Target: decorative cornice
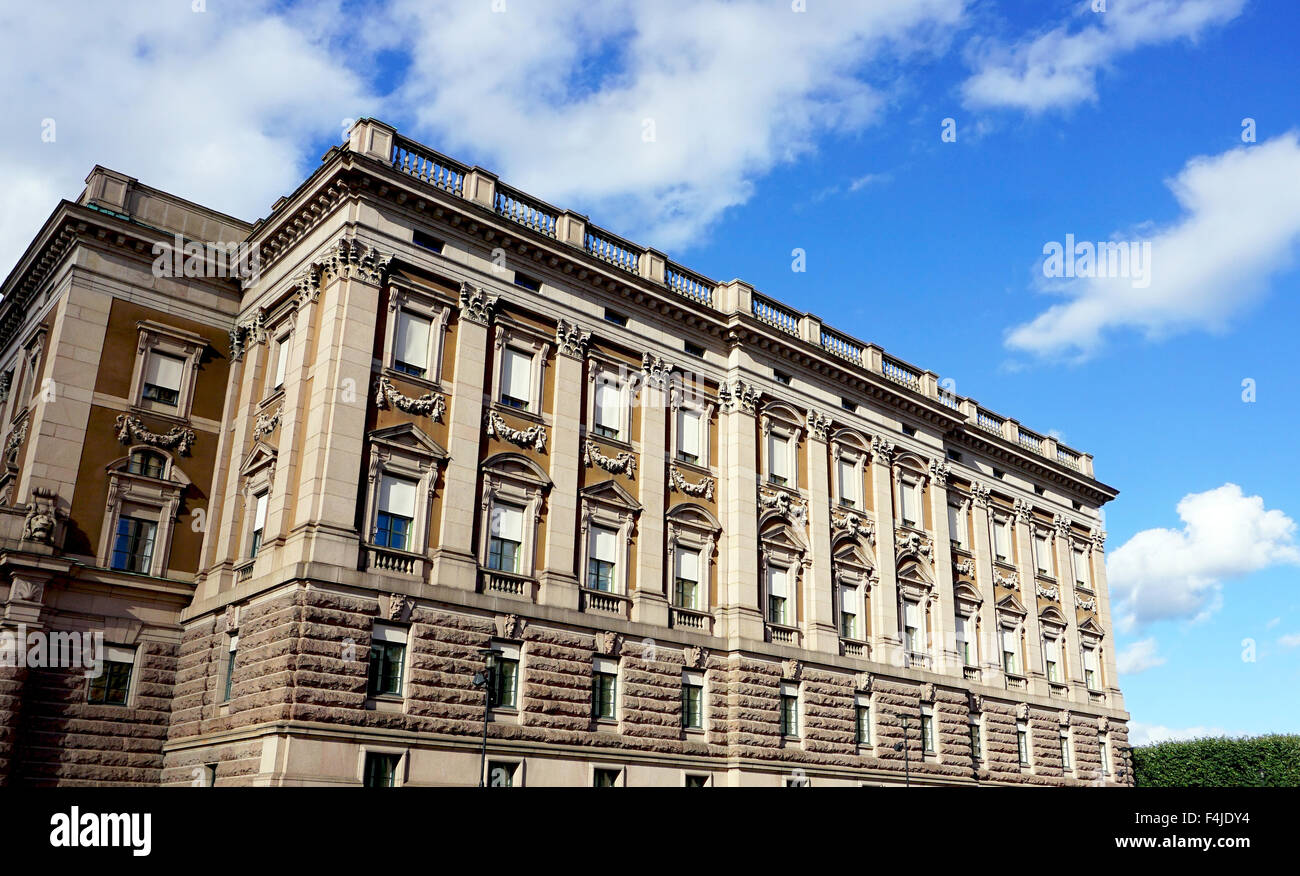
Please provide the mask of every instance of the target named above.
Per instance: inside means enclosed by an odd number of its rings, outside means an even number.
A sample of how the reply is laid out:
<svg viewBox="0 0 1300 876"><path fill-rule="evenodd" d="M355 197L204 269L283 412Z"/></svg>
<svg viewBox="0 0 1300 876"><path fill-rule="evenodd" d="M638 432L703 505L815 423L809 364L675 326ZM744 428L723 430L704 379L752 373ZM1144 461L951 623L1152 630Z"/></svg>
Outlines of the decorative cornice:
<svg viewBox="0 0 1300 876"><path fill-rule="evenodd" d="M516 445L526 447L530 446L539 452L545 450L547 435L545 427L539 423L523 430L519 430L509 427L499 412L490 409L486 416L486 429L488 437L498 437Z"/></svg>
<svg viewBox="0 0 1300 876"><path fill-rule="evenodd" d="M708 501L712 501L714 497L714 489L715 483L712 478L704 477L696 484L689 484L679 469L675 465L669 467L669 475L670 489L679 491L689 496L700 498L704 498Z"/></svg>
<svg viewBox="0 0 1300 876"><path fill-rule="evenodd" d="M488 326L498 302L498 297L488 295L486 291L467 282L463 282L460 291L460 305L462 317L470 321Z"/></svg>
<svg viewBox="0 0 1300 876"><path fill-rule="evenodd" d="M817 410L809 410L806 422L811 437L821 441L826 441L828 437L832 422L831 418L827 415Z"/></svg>
<svg viewBox="0 0 1300 876"><path fill-rule="evenodd" d="M723 384L719 390L719 398L722 409L727 412L742 412L752 414L756 412L758 403L762 396L762 392L750 384L738 378Z"/></svg>
<svg viewBox="0 0 1300 876"><path fill-rule="evenodd" d="M386 376L380 375L376 381L375 404L380 409L387 409L390 405L401 411L431 418L436 422L442 422L445 411L446 400L443 395L435 393L427 393L417 398L408 397L400 392Z"/></svg>
<svg viewBox="0 0 1300 876"><path fill-rule="evenodd" d="M772 509L798 526L805 525L807 518L807 507L803 500L792 496L788 493L774 490L760 489L759 502L760 509Z"/></svg>
<svg viewBox="0 0 1300 876"><path fill-rule="evenodd" d="M578 324L570 322L560 317L557 321L556 336L557 350L559 354L572 358L581 359L585 357L586 351L591 338L591 332L583 330Z"/></svg>
<svg viewBox="0 0 1300 876"><path fill-rule="evenodd" d="M595 465L610 473L635 478L636 470L636 459L630 452L622 452L613 458L602 455L594 442L586 440L583 454L584 464L588 467Z"/></svg>
<svg viewBox="0 0 1300 876"><path fill-rule="evenodd" d="M124 444L131 444L134 440L147 445L168 449L175 449L181 456L187 456L196 438L194 430L180 426L173 426L167 433L160 435L147 430L142 422L133 415L121 414L116 418L116 430L119 441ZM24 433L26 423L24 420Z"/></svg>
<svg viewBox="0 0 1300 876"><path fill-rule="evenodd" d="M284 406L282 403L271 415L259 414L256 418L252 432L252 436L255 440L274 431L280 424L283 418Z"/></svg>

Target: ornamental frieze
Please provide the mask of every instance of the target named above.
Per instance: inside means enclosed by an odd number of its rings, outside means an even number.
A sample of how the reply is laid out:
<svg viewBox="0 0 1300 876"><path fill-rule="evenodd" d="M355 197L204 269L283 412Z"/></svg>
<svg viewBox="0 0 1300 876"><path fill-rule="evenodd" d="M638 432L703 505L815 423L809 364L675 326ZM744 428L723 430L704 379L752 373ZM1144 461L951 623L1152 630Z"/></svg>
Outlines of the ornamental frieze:
<svg viewBox="0 0 1300 876"><path fill-rule="evenodd" d="M634 479L636 471L636 459L630 452L622 452L612 458L601 454L596 444L588 440L584 445L583 461L588 468L594 465L612 474L623 475Z"/></svg>
<svg viewBox="0 0 1300 876"><path fill-rule="evenodd" d="M498 437L506 441L522 447L531 447L539 452L545 451L547 434L544 426L538 424L522 430L511 428L498 411L489 410L486 417L486 432L489 437Z"/></svg>
<svg viewBox="0 0 1300 876"><path fill-rule="evenodd" d="M390 406L404 412L429 417L436 422L441 422L445 413L446 400L443 395L435 393L427 393L417 398L408 397L400 392L387 377L382 375L377 378L375 402L378 408L386 409Z"/></svg>
<svg viewBox="0 0 1300 876"><path fill-rule="evenodd" d="M706 499L713 502L715 481L708 477L703 477L699 482L692 484L687 481L679 469L675 466L670 466L669 473L670 489L679 491L689 496Z"/></svg>
<svg viewBox="0 0 1300 876"><path fill-rule="evenodd" d="M161 435L149 431L138 418L127 414L120 414L116 420L116 433L120 443L127 444L135 442L164 449L173 449L183 456L187 456L196 438L196 433L191 429L180 426L174 426L167 432Z"/></svg>

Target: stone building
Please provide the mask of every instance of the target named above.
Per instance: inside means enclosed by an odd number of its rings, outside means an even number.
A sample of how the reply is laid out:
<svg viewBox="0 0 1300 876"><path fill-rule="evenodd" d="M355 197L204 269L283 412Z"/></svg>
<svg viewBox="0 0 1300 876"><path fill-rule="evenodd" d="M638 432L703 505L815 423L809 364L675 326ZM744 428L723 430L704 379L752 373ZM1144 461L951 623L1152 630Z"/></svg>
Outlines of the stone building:
<svg viewBox="0 0 1300 876"><path fill-rule="evenodd" d="M453 784L622 785L1128 784L1126 714L1117 684L1099 508L1117 493L1094 478L1092 458L944 389L938 378L735 281L720 283L405 138L379 121L363 120L269 216L249 225L97 166L77 202L61 202L4 283L0 312L0 556L3 629L13 645L0 666L0 781L16 784ZM30 643L103 632L99 674L35 656Z"/></svg>

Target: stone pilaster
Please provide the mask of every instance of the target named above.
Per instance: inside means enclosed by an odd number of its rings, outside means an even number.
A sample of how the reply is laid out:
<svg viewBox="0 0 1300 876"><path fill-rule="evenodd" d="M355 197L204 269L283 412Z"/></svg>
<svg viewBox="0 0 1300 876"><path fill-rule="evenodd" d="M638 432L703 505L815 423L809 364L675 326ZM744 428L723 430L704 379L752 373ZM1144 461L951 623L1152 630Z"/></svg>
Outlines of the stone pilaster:
<svg viewBox="0 0 1300 876"><path fill-rule="evenodd" d="M872 595L872 656L875 661L901 666L903 663L899 617L899 595L895 546L895 520L893 511L892 444L877 436L872 442L871 465L871 478L876 519L877 553L879 581Z"/></svg>
<svg viewBox="0 0 1300 876"><path fill-rule="evenodd" d="M936 592L935 633L938 646L936 650L937 670L944 673L961 675L962 670L955 644L955 613L951 538L948 515L948 490L947 483L950 472L946 461L933 461L930 466L930 494L933 525Z"/></svg>
<svg viewBox="0 0 1300 876"><path fill-rule="evenodd" d="M992 537L989 512L989 487L976 482L972 487L973 518L972 539L976 584L981 598L980 613L980 641L981 663L985 683L992 683L1001 673L1001 648L999 637L995 587L993 573Z"/></svg>
<svg viewBox="0 0 1300 876"><path fill-rule="evenodd" d="M1106 534L1102 529L1095 529L1092 534L1093 549L1089 554L1091 568L1090 572L1096 595L1098 623L1107 635L1102 644L1102 662L1105 675L1105 682L1109 695L1109 707L1123 709L1123 697L1117 682L1116 647L1110 607L1109 592L1104 555Z"/></svg>
<svg viewBox="0 0 1300 876"><path fill-rule="evenodd" d="M637 590L633 593L632 621L666 626L669 618L668 600L664 587L664 562L666 547L664 531L666 507L667 409L666 385L672 367L647 354L644 359L641 377L642 387L639 396L641 423L639 439L641 464L637 470L638 496L642 509L638 522L637 567Z"/></svg>
<svg viewBox="0 0 1300 876"><path fill-rule="evenodd" d="M830 504L834 499L830 481L828 434L830 417L813 410L807 418L808 434L809 509L811 568L805 579L806 593L808 645L810 650L839 654L839 637L837 628L833 574L832 529Z"/></svg>
<svg viewBox="0 0 1300 876"><path fill-rule="evenodd" d="M1066 618L1066 653L1064 679L1071 687L1072 695L1086 701L1087 696L1083 679L1083 671L1075 601L1075 583L1072 561L1071 527L1068 519L1059 514L1055 521L1055 553L1056 575L1062 615Z"/></svg>
<svg viewBox="0 0 1300 876"><path fill-rule="evenodd" d="M547 529L540 574L539 601L544 604L577 610L579 606L579 580L576 569L579 467L581 454L581 427L583 416L584 356L590 334L561 320L557 332L557 354L554 361L555 381L554 413L549 452L552 487L548 497Z"/></svg>
<svg viewBox="0 0 1300 876"><path fill-rule="evenodd" d="M740 639L762 640L764 633L764 617L760 604L761 584L759 580L758 541L756 407L760 393L742 379L733 376L721 390L719 506L723 515L724 543L721 554L726 563L719 571L725 587L720 589L719 598L723 627L732 647L740 647Z"/></svg>
<svg viewBox="0 0 1300 876"><path fill-rule="evenodd" d="M1044 696L1048 695L1042 659L1042 641L1036 591L1037 578L1033 554L1032 509L1025 500L1017 500L1014 516L1014 531L1017 544L1017 565L1021 599L1027 611L1025 620L1024 665L1030 692Z"/></svg>

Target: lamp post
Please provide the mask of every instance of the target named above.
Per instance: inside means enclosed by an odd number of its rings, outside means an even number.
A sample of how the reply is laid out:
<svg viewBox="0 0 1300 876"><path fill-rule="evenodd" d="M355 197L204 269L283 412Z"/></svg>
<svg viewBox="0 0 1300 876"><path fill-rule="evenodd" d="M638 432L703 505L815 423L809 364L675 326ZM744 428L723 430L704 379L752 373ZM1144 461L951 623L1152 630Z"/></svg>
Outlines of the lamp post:
<svg viewBox="0 0 1300 876"><path fill-rule="evenodd" d="M484 692L484 706L479 787L485 787L486 783L488 722L489 723L493 682L496 668L497 650L490 648L483 648L476 653L484 659L484 669L475 672L472 683L476 687L481 687Z"/></svg>
<svg viewBox="0 0 1300 876"><path fill-rule="evenodd" d="M909 730L910 726L906 716L899 715L899 721L904 733L904 741L901 743L895 743L894 747L895 751L902 751L904 754L905 768L905 787L910 788L910 771Z"/></svg>
<svg viewBox="0 0 1300 876"><path fill-rule="evenodd" d="M1120 747L1119 752L1121 759L1121 765L1119 771L1119 777L1122 783L1127 784L1130 777L1134 779L1134 785L1136 784L1132 764L1132 747Z"/></svg>

